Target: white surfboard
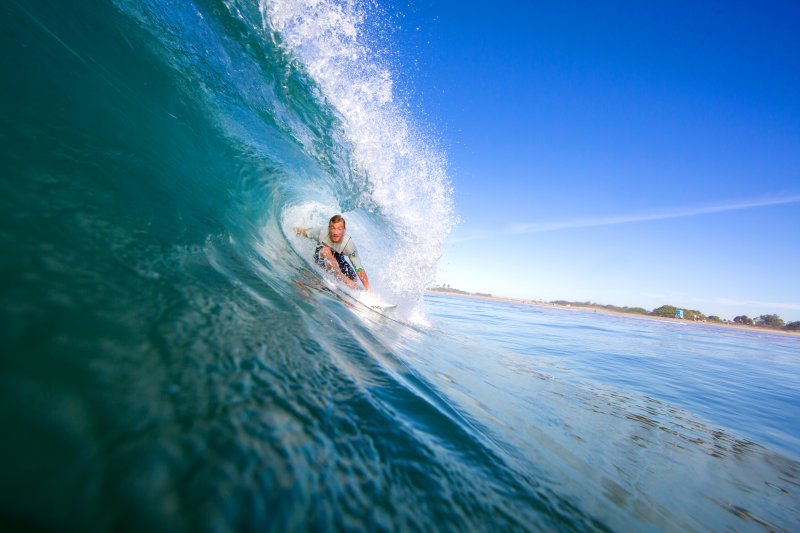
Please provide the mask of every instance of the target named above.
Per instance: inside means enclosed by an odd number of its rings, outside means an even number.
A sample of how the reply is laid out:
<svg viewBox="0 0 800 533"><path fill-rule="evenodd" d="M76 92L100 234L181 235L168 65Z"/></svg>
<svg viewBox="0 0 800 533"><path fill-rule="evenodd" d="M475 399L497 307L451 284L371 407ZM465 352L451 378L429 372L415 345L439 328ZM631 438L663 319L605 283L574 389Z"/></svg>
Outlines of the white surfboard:
<svg viewBox="0 0 800 533"><path fill-rule="evenodd" d="M372 291L368 291L354 290L346 288L342 285L334 281L328 276L323 276L323 280L325 284L336 293L351 299L369 308L379 312L395 309L397 305L383 300Z"/></svg>
<svg viewBox="0 0 800 533"><path fill-rule="evenodd" d="M373 292L362 291L358 294L356 298L362 304L379 311L383 311L393 309L397 307L397 305L383 300Z"/></svg>

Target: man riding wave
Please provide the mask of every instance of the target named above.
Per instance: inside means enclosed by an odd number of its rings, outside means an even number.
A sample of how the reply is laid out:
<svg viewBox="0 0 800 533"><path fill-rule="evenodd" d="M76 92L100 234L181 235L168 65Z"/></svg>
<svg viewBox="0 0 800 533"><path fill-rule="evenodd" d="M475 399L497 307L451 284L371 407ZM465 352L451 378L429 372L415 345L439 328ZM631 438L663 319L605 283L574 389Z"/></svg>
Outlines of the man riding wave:
<svg viewBox="0 0 800 533"><path fill-rule="evenodd" d="M363 268L354 242L349 235L346 235L346 221L342 216L337 214L331 218L327 227L315 227L309 228L295 227L296 234L315 240L318 244L314 253L314 262L327 271L332 272L351 288L357 289L356 279L359 279L367 291L371 290L366 272Z"/></svg>

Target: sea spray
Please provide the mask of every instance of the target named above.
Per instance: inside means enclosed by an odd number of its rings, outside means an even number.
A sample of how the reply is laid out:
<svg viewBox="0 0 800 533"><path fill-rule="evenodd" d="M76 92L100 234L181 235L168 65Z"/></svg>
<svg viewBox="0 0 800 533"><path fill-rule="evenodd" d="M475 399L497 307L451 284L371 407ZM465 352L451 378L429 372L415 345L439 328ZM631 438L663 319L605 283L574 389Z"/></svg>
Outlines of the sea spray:
<svg viewBox="0 0 800 533"><path fill-rule="evenodd" d="M423 291L433 280L435 264L441 254L441 246L456 221L445 157L426 136L414 128L413 121L395 97L392 71L378 60L379 54L372 52L363 32L368 6L362 2L351 2L280 0L261 0L260 5L265 28L275 33L278 42L301 63L340 117L346 142L353 154L350 176L341 176L342 180L363 179L362 195L352 208L364 212L376 211L383 217L377 228L367 224L363 212L357 215L353 229L384 233L368 247L371 252L385 256L377 273L394 295L408 302L418 302Z"/></svg>

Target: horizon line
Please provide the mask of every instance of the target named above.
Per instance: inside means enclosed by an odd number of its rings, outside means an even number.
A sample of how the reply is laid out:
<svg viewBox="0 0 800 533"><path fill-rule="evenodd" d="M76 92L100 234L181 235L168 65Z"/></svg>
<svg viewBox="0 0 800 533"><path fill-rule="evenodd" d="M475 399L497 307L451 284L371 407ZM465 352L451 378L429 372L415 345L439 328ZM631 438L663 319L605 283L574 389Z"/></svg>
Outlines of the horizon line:
<svg viewBox="0 0 800 533"><path fill-rule="evenodd" d="M487 231L451 240L450 242L455 243L486 239L499 235L519 235L557 231L566 229L585 228L681 218L763 207L800 203L800 195L777 198L752 199L691 208L675 208L637 214L543 222L515 224L508 226L503 230L493 231Z"/></svg>
<svg viewBox="0 0 800 533"><path fill-rule="evenodd" d="M679 306L671 303L663 304L650 310L640 305L619 305L602 303L591 300L568 300L563 298L555 300L545 300L538 298L525 298L517 296L507 296L491 293L475 292L455 287L447 284L429 286L428 291L459 293L470 296L476 296L500 299L516 300L522 302L528 302L550 304L561 302L572 304L582 304L601 307L634 308L638 307L650 313L662 306L668 305L680 309L692 311L688 306ZM800 304L780 302L767 302L756 300L740 300L722 297L714 298L692 298L701 304L707 304L736 307L750 306L748 307L758 306L791 310L800 310ZM663 300L675 299L663 294ZM660 298L662 295L651 295L650 297ZM754 316L750 318L757 318L762 315ZM790 318L787 323L794 322ZM694 310L704 314L701 310ZM699 305L695 303L690 305Z"/></svg>

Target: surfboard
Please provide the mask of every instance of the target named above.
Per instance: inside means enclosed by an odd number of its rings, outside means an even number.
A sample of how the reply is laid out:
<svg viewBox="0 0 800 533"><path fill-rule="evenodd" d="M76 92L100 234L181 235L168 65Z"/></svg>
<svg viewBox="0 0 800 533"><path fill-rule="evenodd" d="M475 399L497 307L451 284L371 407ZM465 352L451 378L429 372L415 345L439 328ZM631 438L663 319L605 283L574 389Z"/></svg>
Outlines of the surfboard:
<svg viewBox="0 0 800 533"><path fill-rule="evenodd" d="M361 292L355 297L359 302L377 311L384 311L394 309L398 306L397 305L383 300L373 292Z"/></svg>
<svg viewBox="0 0 800 533"><path fill-rule="evenodd" d="M347 288L331 279L327 276L323 276L322 279L325 285L336 294L349 300L354 301L375 311L380 312L388 311L397 308L396 304L390 303L385 301L372 291L355 291Z"/></svg>

